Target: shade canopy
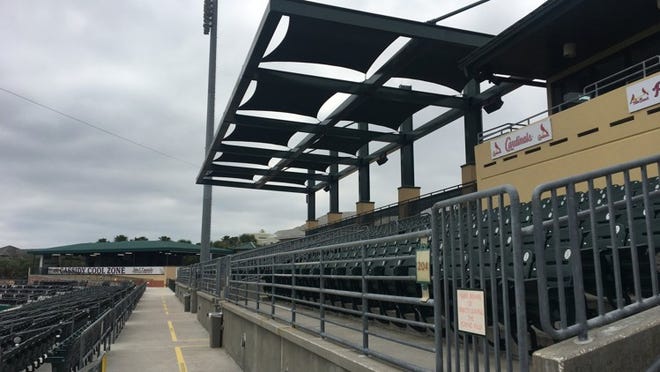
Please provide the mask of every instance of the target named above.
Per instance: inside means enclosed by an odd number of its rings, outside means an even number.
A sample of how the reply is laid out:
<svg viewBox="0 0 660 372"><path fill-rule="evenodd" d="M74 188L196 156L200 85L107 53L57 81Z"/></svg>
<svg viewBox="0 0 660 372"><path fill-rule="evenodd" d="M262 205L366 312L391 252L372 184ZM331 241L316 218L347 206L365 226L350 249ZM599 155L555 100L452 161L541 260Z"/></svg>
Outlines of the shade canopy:
<svg viewBox="0 0 660 372"><path fill-rule="evenodd" d="M458 61L491 39L490 35L297 0L270 0L248 57L222 118L211 148L197 180L201 184L307 193L323 189L329 179L337 179L354 172L359 164L376 161L384 152L396 151L403 143L409 143L460 117L465 109L488 97L463 97L460 93L469 79L458 66ZM447 107L452 113L419 128L418 133L398 133L399 126L414 114L429 105ZM457 94L443 95L385 86L393 78L416 79L446 86ZM365 77L361 81L318 73L317 64L353 70ZM263 56L284 16L289 20L282 42L268 54ZM358 159L357 151L374 140L385 144ZM345 164L340 175L330 175L324 172L333 164ZM387 47L401 37L408 38L398 50ZM245 97L251 83L255 88L250 97ZM344 93L343 100L337 100L337 93ZM359 128L351 123L367 123ZM377 59L386 61L374 66ZM499 95L509 88L500 88ZM301 142L292 143L294 137Z"/></svg>

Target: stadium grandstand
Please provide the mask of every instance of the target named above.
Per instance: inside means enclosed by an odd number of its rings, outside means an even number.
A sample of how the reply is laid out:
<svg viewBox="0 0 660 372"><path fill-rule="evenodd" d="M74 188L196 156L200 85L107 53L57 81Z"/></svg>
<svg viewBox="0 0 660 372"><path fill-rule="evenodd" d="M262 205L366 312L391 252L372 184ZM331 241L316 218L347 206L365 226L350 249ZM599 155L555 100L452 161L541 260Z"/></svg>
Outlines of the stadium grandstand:
<svg viewBox="0 0 660 372"><path fill-rule="evenodd" d="M197 179L199 184L305 194L308 207L306 237L179 268L175 290L185 307L202 314L223 309L223 347L245 371L290 370L299 361L313 370L366 368L351 351L385 364L372 370L391 368L407 370L651 370L658 367L660 290L658 285L660 230L660 79L660 6L657 1L550 0L496 36L423 23L294 0L271 0ZM462 184L424 196L415 184L414 142L447 125L464 126L465 164L461 166ZM482 110L490 114L503 106L503 96L523 86L545 87L548 109L503 123L483 123ZM369 165L382 165L395 150L401 153L401 183L398 204L375 209L370 197ZM358 173L356 216L342 220L338 208L339 180ZM365 73L366 81L358 82L318 75L300 67L310 63L336 66ZM395 77L438 84L460 93L447 95L388 84ZM329 192L328 225L318 227L315 193L322 190ZM370 75L366 74L380 54L400 36L409 39ZM322 104L339 92L348 95L324 120L316 119ZM425 122L412 123L412 115L429 106L443 107L445 112ZM289 22L283 41L269 54L264 53L283 17ZM306 134L297 146L274 151L272 145L287 146L293 134ZM214 335L219 325L198 314L199 321ZM254 93L247 97L248 86L256 81ZM272 112L298 115L286 117Z"/></svg>
<svg viewBox="0 0 660 372"><path fill-rule="evenodd" d="M235 252L213 251L205 258L198 246L156 246L162 242L95 243L38 250L42 272L81 270L61 263L77 254L87 268L163 267L167 278L176 277L172 291L135 284L141 276L122 274L120 278L80 289L77 275L60 290L51 282L34 283L37 300L0 313L0 372L34 370L48 362L55 371L76 371L97 362L125 325L149 339L123 347L148 351L138 353L151 368L165 360L154 345L160 341L179 370L188 370L184 359L201 370L224 369L199 346L177 339L174 329L190 318L208 337L211 352L220 346L243 371L660 371L660 113L660 3L655 0L549 0L496 36L435 24L457 12L424 23L299 0L270 0L198 176L197 184L304 194L307 208L305 237ZM462 184L423 194L415 182L414 143L449 124L464 128L465 162L460 168ZM502 97L527 85L547 90L547 109L502 123L484 123L482 112L492 113L505 105ZM371 199L369 167L383 164L395 151L401 155L398 203L377 208ZM355 215L344 219L339 210L339 181L353 175L359 179ZM367 79L358 82L318 75L305 64L323 64L361 72ZM317 118L320 107L339 92L347 96L323 121ZM413 122L413 115L430 106L442 108L442 113L423 122ZM272 52L264 54L284 18L288 25L282 41ZM329 192L327 215L317 218L316 192ZM450 95L418 89L417 81L439 85L454 91ZM204 27L214 27L215 1L207 0ZM291 137L303 133L301 143L287 148ZM375 68L374 63L386 49L392 54ZM115 364L137 369L138 362L120 360ZM137 325L125 323L136 305ZM185 258L199 255L201 262L185 266ZM390 84L394 78L410 79L411 85ZM441 142L429 157L443 158ZM399 38L405 38L398 49L387 49ZM194 335L190 329L177 328L180 334Z"/></svg>
<svg viewBox="0 0 660 372"><path fill-rule="evenodd" d="M32 249L28 252L34 255L38 261L38 270L30 275L29 281L43 281L72 280L89 281L128 280L148 284L148 286L162 287L176 278L176 268L199 261L199 246L184 242L139 240L135 241L85 243L38 249ZM215 258L235 252L233 250L221 248L212 248L211 253Z"/></svg>

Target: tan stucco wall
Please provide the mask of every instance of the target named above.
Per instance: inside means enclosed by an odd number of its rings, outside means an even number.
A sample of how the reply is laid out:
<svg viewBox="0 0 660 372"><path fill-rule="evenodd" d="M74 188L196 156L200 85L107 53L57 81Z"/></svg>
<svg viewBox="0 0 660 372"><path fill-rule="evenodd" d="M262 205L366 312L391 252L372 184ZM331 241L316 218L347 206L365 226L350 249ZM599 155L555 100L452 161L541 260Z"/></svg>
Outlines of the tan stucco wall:
<svg viewBox="0 0 660 372"><path fill-rule="evenodd" d="M625 86L613 91L582 104L551 116L552 123L553 139L538 146L540 151L530 152L534 147L515 153L516 157L508 156L494 160L490 156L490 142L485 142L475 147L477 180L479 191L503 184L512 184L517 188L523 201L529 200L533 189L539 184L660 153L660 112L652 112L660 106L656 105L633 113L628 112ZM631 116L632 120L619 125L610 124ZM599 131L586 135L578 135L595 128ZM657 176L657 170L653 169L649 176ZM554 145L550 145L565 138L567 141Z"/></svg>
<svg viewBox="0 0 660 372"><path fill-rule="evenodd" d="M375 204L374 202L356 202L356 214L358 215L373 212Z"/></svg>

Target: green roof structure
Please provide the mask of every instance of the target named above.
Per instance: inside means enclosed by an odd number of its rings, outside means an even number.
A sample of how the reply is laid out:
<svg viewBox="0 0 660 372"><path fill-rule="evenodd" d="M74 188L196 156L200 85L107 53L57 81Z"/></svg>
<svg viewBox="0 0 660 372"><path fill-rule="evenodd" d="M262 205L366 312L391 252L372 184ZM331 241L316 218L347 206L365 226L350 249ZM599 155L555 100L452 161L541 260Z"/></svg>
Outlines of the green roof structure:
<svg viewBox="0 0 660 372"><path fill-rule="evenodd" d="M28 253L40 255L57 254L80 254L134 252L134 253L143 252L154 252L189 253L199 253L200 249L198 245L187 243L168 241L125 241L123 242L83 243L46 248L32 249L26 250ZM215 255L223 255L232 254L234 250L228 249L211 247L211 253Z"/></svg>

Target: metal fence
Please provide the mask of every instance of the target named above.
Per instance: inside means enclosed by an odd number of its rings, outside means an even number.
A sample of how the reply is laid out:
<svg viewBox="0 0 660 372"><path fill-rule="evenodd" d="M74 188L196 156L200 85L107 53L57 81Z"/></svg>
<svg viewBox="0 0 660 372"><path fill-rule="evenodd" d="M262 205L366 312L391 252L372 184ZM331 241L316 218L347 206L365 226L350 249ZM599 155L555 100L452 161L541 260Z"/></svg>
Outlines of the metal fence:
<svg viewBox="0 0 660 372"><path fill-rule="evenodd" d="M82 328L55 346L49 359L54 372L67 372L81 369L100 355L102 351L110 350L111 345L116 339L146 289L146 283L137 287L131 288L123 298L111 308L106 310L90 324Z"/></svg>
<svg viewBox="0 0 660 372"><path fill-rule="evenodd" d="M289 251L268 253L255 257L231 257L230 276L226 296L229 301L253 309L274 319L279 319L300 328L411 370L422 370L431 369L432 365L418 365L387 351L394 347L427 362L436 350L428 335L436 329L433 320L433 299L425 299L415 279L415 252L421 246L425 246L430 236L430 229L417 232L380 238ZM399 330L407 330L418 332L401 337Z"/></svg>
<svg viewBox="0 0 660 372"><path fill-rule="evenodd" d="M433 208L433 231L426 229L410 233L296 250L265 252L259 255L231 257L227 295L229 301L314 333L409 370L528 370L528 351L524 298L522 256L520 245L519 203L514 189L504 188L452 199L438 204ZM484 331L483 335L465 333L459 326L458 300L463 292L481 294L485 301L482 310ZM429 273L427 278L420 277L420 267Z"/></svg>
<svg viewBox="0 0 660 372"><path fill-rule="evenodd" d="M523 275L523 259L521 245L520 205L517 192L511 185L475 193L438 203L433 207L433 249L431 253L432 260L433 278L433 297L437 299L433 317L440 322L435 329L445 328L445 337L439 332L435 332L435 345L445 345L436 351L436 371L447 370L514 370L527 371L529 367L529 353ZM472 298L478 299L475 304Z"/></svg>
<svg viewBox="0 0 660 372"><path fill-rule="evenodd" d="M191 279L192 265L191 266L181 267L177 268L177 282L187 286L190 286Z"/></svg>
<svg viewBox="0 0 660 372"><path fill-rule="evenodd" d="M223 288L227 285L226 280L229 266L230 256L225 256L223 257L217 258L202 264L200 264L199 269L200 274L199 281L199 290L216 296L221 297Z"/></svg>
<svg viewBox="0 0 660 372"><path fill-rule="evenodd" d="M576 335L584 339L590 329L660 304L658 277L660 258L657 249L660 239L660 154L652 157L541 185L535 191L531 203L520 203L516 191L509 185L436 203L430 216L419 216L405 231L375 226L368 229L346 229L344 237L336 232L245 252L180 270L184 284L198 281L205 292L223 294L227 300L409 370L516 370L527 371L531 352L552 343Z"/></svg>
<svg viewBox="0 0 660 372"><path fill-rule="evenodd" d="M377 208L371 212L363 214L347 217L337 222L317 227L306 232L307 236L311 236L345 227L356 226L380 226L389 224L395 230L397 224L404 224L411 218L399 218L401 211L405 211L405 215L412 216L416 216L429 209L438 201L443 200L476 190L476 184L472 182L457 185L438 190L422 195L418 198L405 201L401 203L394 203ZM399 233L395 231L392 233Z"/></svg>
<svg viewBox="0 0 660 372"><path fill-rule="evenodd" d="M532 204L534 230L526 229L525 233L534 234L540 322L543 330L557 339L578 335L582 339L587 339L587 330L660 304L658 284L659 258L657 248L660 243L660 182L657 176L660 171L660 155L541 185L534 190Z"/></svg>

